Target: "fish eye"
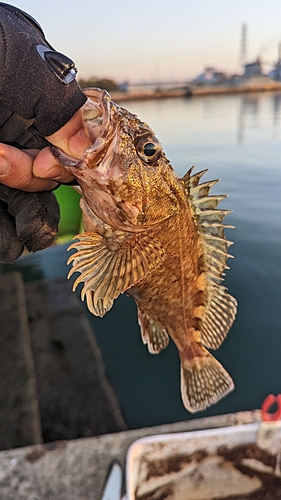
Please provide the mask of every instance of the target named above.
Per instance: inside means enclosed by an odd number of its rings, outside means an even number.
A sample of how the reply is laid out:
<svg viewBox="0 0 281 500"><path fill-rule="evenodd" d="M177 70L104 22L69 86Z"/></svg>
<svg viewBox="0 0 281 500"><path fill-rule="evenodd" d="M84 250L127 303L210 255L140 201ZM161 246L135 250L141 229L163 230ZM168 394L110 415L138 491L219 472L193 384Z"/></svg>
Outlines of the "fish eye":
<svg viewBox="0 0 281 500"><path fill-rule="evenodd" d="M147 142L143 147L143 151L146 156L150 157L154 156L157 150L157 148L155 144L151 142Z"/></svg>
<svg viewBox="0 0 281 500"><path fill-rule="evenodd" d="M146 163L150 163L153 164L159 159L162 149L160 142L153 136L144 136L140 138L138 138L136 145L136 150L141 159L145 161Z"/></svg>

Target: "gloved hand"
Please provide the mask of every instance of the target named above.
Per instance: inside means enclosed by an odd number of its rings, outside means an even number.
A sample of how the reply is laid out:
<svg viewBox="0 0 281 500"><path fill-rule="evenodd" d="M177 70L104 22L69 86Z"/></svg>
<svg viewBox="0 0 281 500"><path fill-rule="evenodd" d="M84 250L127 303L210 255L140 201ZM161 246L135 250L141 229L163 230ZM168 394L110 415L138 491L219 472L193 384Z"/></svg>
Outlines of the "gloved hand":
<svg viewBox="0 0 281 500"><path fill-rule="evenodd" d="M0 184L0 261L7 262L12 262L21 256L25 245L29 251L34 252L41 250L49 246L56 238L60 216L60 212L58 203L54 193L49 191L32 193L22 191Z"/></svg>
<svg viewBox="0 0 281 500"><path fill-rule="evenodd" d="M50 143L60 147L64 144L65 152L79 158L80 152L90 145L90 140L82 135L83 129L82 117L79 111L87 99L75 80L76 70L74 62L66 56L55 51L46 39L41 27L30 15L11 5L0 2L0 64L1 68L0 89L0 143L20 149L31 149L44 150ZM54 193L47 191L34 193L19 191L5 185L20 186L11 182L11 174L2 174L0 188L0 261L11 262L20 256L25 245L32 252L45 248L53 242L57 234L59 218L59 208ZM42 181L52 179L44 175L44 169L38 171L40 161L37 165L37 174L32 170L30 177L31 185L23 184L30 190L35 177ZM52 178L59 182L70 182L69 175L59 169L60 173L55 173ZM13 163L8 156L16 181L18 162ZM45 165L41 156L41 165Z"/></svg>

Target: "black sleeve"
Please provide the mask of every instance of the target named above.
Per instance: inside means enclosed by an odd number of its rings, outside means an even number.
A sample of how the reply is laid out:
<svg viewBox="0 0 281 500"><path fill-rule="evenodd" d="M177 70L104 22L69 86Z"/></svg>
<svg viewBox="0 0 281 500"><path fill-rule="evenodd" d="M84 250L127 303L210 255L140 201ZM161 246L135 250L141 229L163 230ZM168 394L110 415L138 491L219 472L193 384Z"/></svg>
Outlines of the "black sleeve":
<svg viewBox="0 0 281 500"><path fill-rule="evenodd" d="M16 140L11 133L12 140L4 140L1 136L1 128L5 127L10 131L16 128L10 125L12 120L17 123L22 122L19 126L31 130L36 135L44 137L53 134L69 121L69 120L85 102L86 98L77 83L75 77L74 64L70 59L54 50L46 40L41 28L33 18L16 8L0 2L0 141L10 143Z"/></svg>

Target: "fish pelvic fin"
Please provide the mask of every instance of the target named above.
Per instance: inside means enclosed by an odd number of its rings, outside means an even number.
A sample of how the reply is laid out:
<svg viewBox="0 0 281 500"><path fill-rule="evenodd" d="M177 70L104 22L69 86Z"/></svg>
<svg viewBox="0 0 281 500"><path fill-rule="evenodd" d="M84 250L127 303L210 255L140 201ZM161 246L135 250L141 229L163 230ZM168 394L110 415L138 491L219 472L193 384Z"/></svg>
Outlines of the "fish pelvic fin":
<svg viewBox="0 0 281 500"><path fill-rule="evenodd" d="M183 402L185 407L189 412L194 413L203 410L216 403L234 389L234 384L232 379L228 373L220 363L201 345L202 352L200 356L190 361L181 360L181 393Z"/></svg>
<svg viewBox="0 0 281 500"><path fill-rule="evenodd" d="M154 320L139 307L138 308L138 321L140 326L143 343L147 345L149 353L154 354L158 354L162 349L166 348L169 342L169 337L165 329L160 326L159 323Z"/></svg>
<svg viewBox="0 0 281 500"><path fill-rule="evenodd" d="M233 243L225 238L224 229L234 227L223 224L224 217L232 211L217 209L218 204L227 196L221 195L209 196L211 189L219 180L209 181L199 184L200 179L207 170L202 171L192 175L193 167L185 175L182 180L185 190L187 199L190 204L199 238L199 257L200 265L198 283L198 293L202 298L202 302L198 304L195 316L197 318L202 342L207 348L216 349L220 346L227 334L235 318L237 309L237 300L228 293L227 288L221 285L224 278L224 271L229 268L226 263L228 258L232 257L228 252L228 248Z"/></svg>
<svg viewBox="0 0 281 500"><path fill-rule="evenodd" d="M73 292L82 282L81 299L86 298L88 308L94 315L102 316L112 307L114 299L127 290L159 266L165 258L165 252L160 244L150 236L142 233L132 235L120 234L107 238L96 232L86 232L76 236L79 240L70 245L68 250L74 249L78 250L69 257L67 264L72 263L73 266L68 275L68 279L75 271L80 273L73 285Z"/></svg>

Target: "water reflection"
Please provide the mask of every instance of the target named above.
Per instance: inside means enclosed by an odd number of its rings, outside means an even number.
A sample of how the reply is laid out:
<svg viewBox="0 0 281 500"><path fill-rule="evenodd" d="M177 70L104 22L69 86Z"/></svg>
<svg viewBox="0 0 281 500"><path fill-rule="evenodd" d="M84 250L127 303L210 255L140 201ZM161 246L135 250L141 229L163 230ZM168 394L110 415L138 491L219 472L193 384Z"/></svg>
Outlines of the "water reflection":
<svg viewBox="0 0 281 500"><path fill-rule="evenodd" d="M246 129L252 127L258 127L259 104L260 104L259 98L254 94L250 95L242 95L240 101L240 107L238 123L238 127L237 140L238 144L240 144L244 141L245 137L244 137Z"/></svg>
<svg viewBox="0 0 281 500"><path fill-rule="evenodd" d="M273 137L275 138L279 138L278 129L280 127L281 107L281 94L277 93L279 94L274 94L272 97L273 120L273 130L274 128Z"/></svg>
<svg viewBox="0 0 281 500"><path fill-rule="evenodd" d="M263 100L260 94L249 94L240 96L240 102L238 124L237 142L239 144L243 143L246 138L245 135L247 129L263 127L264 126L259 124L259 120L265 118L264 115L267 111L263 109L268 105L268 117L272 125L272 138L276 139L279 138L281 111L281 93L274 93L269 95L267 95Z"/></svg>

